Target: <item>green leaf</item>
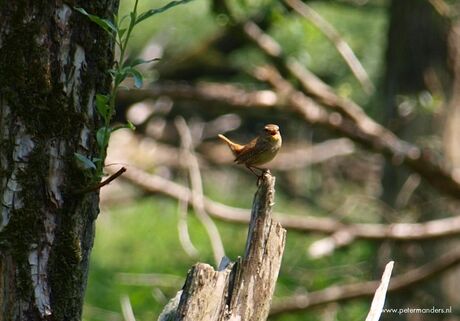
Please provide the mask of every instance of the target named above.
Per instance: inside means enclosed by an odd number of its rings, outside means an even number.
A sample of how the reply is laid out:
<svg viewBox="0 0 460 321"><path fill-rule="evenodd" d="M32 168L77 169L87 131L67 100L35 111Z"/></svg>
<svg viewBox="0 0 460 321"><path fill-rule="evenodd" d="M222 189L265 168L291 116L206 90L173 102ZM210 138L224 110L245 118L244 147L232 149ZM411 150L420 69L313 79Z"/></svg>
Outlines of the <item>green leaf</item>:
<svg viewBox="0 0 460 321"><path fill-rule="evenodd" d="M140 14L135 22L135 24L137 24L144 20L149 18L154 15L161 13L168 10L173 7L190 2L191 0L175 0L170 2L164 6L159 8L149 10Z"/></svg>
<svg viewBox="0 0 460 321"><path fill-rule="evenodd" d="M114 69L113 71L113 75L115 86L118 86L128 75L129 67L123 67L125 68L118 69Z"/></svg>
<svg viewBox="0 0 460 321"><path fill-rule="evenodd" d="M111 131L113 132L117 130L126 128L128 129L135 130L136 128L129 120L126 124L117 126L113 128L112 129Z"/></svg>
<svg viewBox="0 0 460 321"><path fill-rule="evenodd" d="M86 16L92 21L97 24L112 36L117 33L117 29L115 26L110 20L101 18L98 16L90 14L84 9L82 8L76 8L74 9Z"/></svg>
<svg viewBox="0 0 460 321"><path fill-rule="evenodd" d="M141 88L143 84L143 75L137 70L131 66L127 66L120 69L121 70L116 70L113 72L115 85L118 86L127 76L131 76L134 80L134 84L136 88Z"/></svg>
<svg viewBox="0 0 460 321"><path fill-rule="evenodd" d="M118 72L118 70L116 69L109 69L108 71L112 78L115 78Z"/></svg>
<svg viewBox="0 0 460 321"><path fill-rule="evenodd" d="M123 82L124 79L126 79L127 75L126 73L119 73L117 74L116 75L115 80L115 84L118 85L122 82Z"/></svg>
<svg viewBox="0 0 460 321"><path fill-rule="evenodd" d="M126 70L127 74L133 77L134 80L134 84L136 88L141 88L143 84L143 76L139 71L132 67L125 67L124 70Z"/></svg>
<svg viewBox="0 0 460 321"><path fill-rule="evenodd" d="M86 16L89 16L89 13L84 9L80 7L75 7L74 9L79 12Z"/></svg>
<svg viewBox="0 0 460 321"><path fill-rule="evenodd" d="M109 103L110 97L107 95L97 94L96 97L96 108L100 115L105 119L106 119L109 117L110 111Z"/></svg>
<svg viewBox="0 0 460 321"><path fill-rule="evenodd" d="M113 22L114 26L118 29L119 24L118 23L118 17L117 13L114 13L113 16Z"/></svg>
<svg viewBox="0 0 460 321"><path fill-rule="evenodd" d="M128 28L122 28L124 29L119 29L118 32L118 36L120 40L121 40L127 29Z"/></svg>
<svg viewBox="0 0 460 321"><path fill-rule="evenodd" d="M133 11L128 14L130 14L130 18L133 24L135 24L135 22L137 18L137 13Z"/></svg>
<svg viewBox="0 0 460 321"><path fill-rule="evenodd" d="M130 121L128 119L126 126L125 124L126 128L128 128L134 131L136 128L134 124Z"/></svg>
<svg viewBox="0 0 460 321"><path fill-rule="evenodd" d="M159 58L155 58L147 60L142 59L140 58L136 58L128 64L128 65L132 67L142 64L150 63L151 62L160 60Z"/></svg>
<svg viewBox="0 0 460 321"><path fill-rule="evenodd" d="M77 153L74 153L74 154L76 158L85 169L96 169L96 165L89 159L85 156L81 154Z"/></svg>
<svg viewBox="0 0 460 321"><path fill-rule="evenodd" d="M93 158L93 162L96 164L103 162L102 161L102 159L97 157L95 158Z"/></svg>
<svg viewBox="0 0 460 321"><path fill-rule="evenodd" d="M102 151L102 149L105 149L109 137L106 136L110 136L112 130L109 128L106 132L106 127L100 127L96 134L96 138L98 145Z"/></svg>
<svg viewBox="0 0 460 321"><path fill-rule="evenodd" d="M121 26L123 22L128 16L129 15L124 15L118 23L119 26Z"/></svg>

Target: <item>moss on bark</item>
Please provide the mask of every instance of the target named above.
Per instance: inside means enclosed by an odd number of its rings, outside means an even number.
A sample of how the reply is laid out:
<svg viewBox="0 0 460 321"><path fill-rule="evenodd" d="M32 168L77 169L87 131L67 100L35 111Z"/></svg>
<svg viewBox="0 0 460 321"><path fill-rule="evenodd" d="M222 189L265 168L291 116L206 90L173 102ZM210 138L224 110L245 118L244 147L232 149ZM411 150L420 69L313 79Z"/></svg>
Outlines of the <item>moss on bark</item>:
<svg viewBox="0 0 460 321"><path fill-rule="evenodd" d="M75 161L74 153L83 150L88 154L96 156L95 132L101 123L95 112L88 112L86 107L95 93L108 92L111 82L107 72L113 61L113 44L106 34L82 15L73 12L64 29L59 27L56 18L56 10L65 4L59 1L53 2L20 0L12 2L1 2L0 16L6 18L1 21L0 36L0 116L8 128L0 128L0 146L4 156L1 160L0 173L1 190L2 195L7 190L6 182L12 179L13 172L19 189L15 191L16 203L9 208L9 221L0 232L0 264L3 273L10 277L15 289L0 295L0 312L15 319L30 320L80 320L90 252L94 236L94 224L98 211L98 193L78 194L77 190L89 182ZM50 306L51 316L46 316L37 304L29 253L34 249L50 249L45 281L50 293ZM80 106L76 106L74 97L65 92L64 88L72 75L73 60L78 45L84 51L85 65L81 70L79 81L72 84L72 90L78 90L78 98ZM92 1L88 10L102 16L108 16L117 8L118 0ZM16 149L17 138L22 135L30 137L33 148L22 160L13 158ZM65 39L70 40L68 61L61 61L60 49ZM21 308L25 311L9 311L14 308L1 303L20 300L26 303ZM81 133L84 126L90 131L88 146L81 146ZM75 1L64 5L81 6L88 3ZM3 260L10 260L14 264L3 264ZM63 81L61 76L63 72L68 78ZM59 193L58 202L53 193ZM8 108L11 114L4 112ZM57 155L51 153L52 148Z"/></svg>

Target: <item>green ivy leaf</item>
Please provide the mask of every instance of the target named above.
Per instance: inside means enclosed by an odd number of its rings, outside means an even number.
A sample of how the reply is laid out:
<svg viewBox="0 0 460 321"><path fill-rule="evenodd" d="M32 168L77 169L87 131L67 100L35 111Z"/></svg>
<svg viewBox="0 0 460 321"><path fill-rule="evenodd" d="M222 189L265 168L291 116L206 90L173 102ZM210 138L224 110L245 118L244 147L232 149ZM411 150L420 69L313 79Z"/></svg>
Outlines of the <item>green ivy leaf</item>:
<svg viewBox="0 0 460 321"><path fill-rule="evenodd" d="M76 158L80 163L83 167L85 169L96 169L96 165L89 159L85 156L81 154L77 153L74 153L74 154Z"/></svg>
<svg viewBox="0 0 460 321"><path fill-rule="evenodd" d="M156 9L152 9L145 12L144 12L137 17L137 20L135 20L135 24L137 24L144 20L149 18L154 15L161 13L168 10L173 7L190 2L191 0L176 0L170 2L162 7Z"/></svg>
<svg viewBox="0 0 460 321"><path fill-rule="evenodd" d="M117 28L110 20L101 18L98 16L90 14L84 9L79 7L78 7L74 9L86 16L92 21L97 24L112 36L114 36L117 32Z"/></svg>

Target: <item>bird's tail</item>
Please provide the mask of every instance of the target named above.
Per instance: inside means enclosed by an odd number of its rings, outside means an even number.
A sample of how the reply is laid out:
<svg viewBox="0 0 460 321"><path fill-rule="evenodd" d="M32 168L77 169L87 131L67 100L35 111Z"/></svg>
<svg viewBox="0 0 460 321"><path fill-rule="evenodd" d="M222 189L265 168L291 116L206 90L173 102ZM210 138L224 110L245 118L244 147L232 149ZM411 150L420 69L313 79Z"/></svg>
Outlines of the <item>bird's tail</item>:
<svg viewBox="0 0 460 321"><path fill-rule="evenodd" d="M233 142L222 134L219 134L218 137L226 143L229 147L234 155L235 156L236 156L240 153L244 146Z"/></svg>

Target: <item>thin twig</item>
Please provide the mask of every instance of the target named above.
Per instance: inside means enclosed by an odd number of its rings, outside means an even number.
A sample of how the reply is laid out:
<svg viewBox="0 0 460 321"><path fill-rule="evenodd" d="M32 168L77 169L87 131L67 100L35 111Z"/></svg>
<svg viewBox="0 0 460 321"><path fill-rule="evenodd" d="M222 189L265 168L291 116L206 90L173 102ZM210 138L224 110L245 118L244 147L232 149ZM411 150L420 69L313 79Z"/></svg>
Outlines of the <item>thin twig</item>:
<svg viewBox="0 0 460 321"><path fill-rule="evenodd" d="M188 200L184 199L178 199L178 226L179 240L182 247L189 257L197 257L199 252L192 242L189 233L187 220Z"/></svg>
<svg viewBox="0 0 460 321"><path fill-rule="evenodd" d="M120 176L125 172L126 172L126 168L125 167L121 167L120 169L109 176L108 178L94 186L93 186L77 192L83 194L99 190L101 188L107 185L111 182L116 179Z"/></svg>
<svg viewBox="0 0 460 321"><path fill-rule="evenodd" d="M332 43L350 68L352 72L363 88L368 95L372 94L375 89L366 71L348 44L332 25L310 6L307 4L298 0L284 0L284 3L294 10L299 14L307 19L321 31Z"/></svg>
<svg viewBox="0 0 460 321"><path fill-rule="evenodd" d="M401 188L397 196L395 203L396 208L404 208L407 204L415 191L419 186L421 182L421 180L420 175L414 173L410 175L409 176Z"/></svg>
<svg viewBox="0 0 460 321"><path fill-rule="evenodd" d="M132 307L130 300L128 295L124 295L120 298L120 302L123 316L125 321L136 321Z"/></svg>
<svg viewBox="0 0 460 321"><path fill-rule="evenodd" d="M185 121L182 117L177 117L175 123L175 124L181 138L181 144L188 157L186 157L192 189L191 197L193 206L197 216L205 228L208 234L210 239L215 261L217 265L225 254L223 244L217 227L207 213L205 209L201 175L198 162L193 152L193 145L190 131Z"/></svg>

